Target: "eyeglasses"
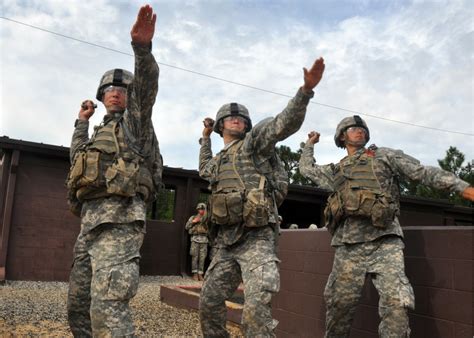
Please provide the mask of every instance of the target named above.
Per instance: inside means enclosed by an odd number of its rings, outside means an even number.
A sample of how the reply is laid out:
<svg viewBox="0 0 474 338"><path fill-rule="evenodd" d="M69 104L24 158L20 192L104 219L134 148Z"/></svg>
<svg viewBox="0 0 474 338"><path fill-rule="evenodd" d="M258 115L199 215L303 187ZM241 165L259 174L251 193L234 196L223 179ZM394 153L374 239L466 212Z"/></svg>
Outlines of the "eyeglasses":
<svg viewBox="0 0 474 338"><path fill-rule="evenodd" d="M346 129L346 131L351 133L360 132L364 132L362 133L367 134L367 130L366 132L365 128L354 126L352 127L350 127Z"/></svg>
<svg viewBox="0 0 474 338"><path fill-rule="evenodd" d="M230 115L232 116L228 116L223 119L225 121L231 121L236 120L240 122L241 123L246 123L246 122L245 118L244 118L240 116L234 115Z"/></svg>
<svg viewBox="0 0 474 338"><path fill-rule="evenodd" d="M104 89L104 94L109 92L113 92L116 91L124 95L128 94L127 93L127 88L125 87L110 85Z"/></svg>

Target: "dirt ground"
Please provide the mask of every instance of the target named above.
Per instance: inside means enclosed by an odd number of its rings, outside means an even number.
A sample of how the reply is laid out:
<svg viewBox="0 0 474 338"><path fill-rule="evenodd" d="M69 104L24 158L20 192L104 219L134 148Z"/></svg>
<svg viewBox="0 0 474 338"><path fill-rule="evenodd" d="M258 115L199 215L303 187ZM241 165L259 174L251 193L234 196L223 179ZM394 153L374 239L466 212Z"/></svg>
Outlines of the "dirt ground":
<svg viewBox="0 0 474 338"><path fill-rule="evenodd" d="M53 282L7 282L0 286L0 337L23 336L73 337L67 323L66 311L67 283ZM170 285L184 285L191 281L178 277L146 277L141 278L140 285L137 295L131 302L136 334L142 337L197 337L202 336L200 328L198 312L194 310L179 309L160 302L160 286L164 284ZM230 323L227 328L233 337L241 336L241 332L238 326Z"/></svg>

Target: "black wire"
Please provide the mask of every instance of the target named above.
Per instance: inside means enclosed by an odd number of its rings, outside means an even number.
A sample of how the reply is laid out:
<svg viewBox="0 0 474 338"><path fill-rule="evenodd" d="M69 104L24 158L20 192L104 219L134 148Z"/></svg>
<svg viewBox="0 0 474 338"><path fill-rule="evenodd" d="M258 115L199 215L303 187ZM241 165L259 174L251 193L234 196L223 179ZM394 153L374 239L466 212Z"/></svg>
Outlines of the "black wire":
<svg viewBox="0 0 474 338"><path fill-rule="evenodd" d="M322 106L355 114L362 115L390 122L412 126L432 130L463 135L470 136L474 136L474 134L464 132L449 130L421 125L413 123L396 120L348 109L314 101L310 101L311 104ZM160 65L179 70L216 80L264 92L288 98L292 98L293 96L265 89L229 80L211 75L169 64L161 62L156 62ZM39 27L12 19L5 17L0 17L2 19L55 35L68 39L117 53L133 57L135 55L101 45L76 38Z"/></svg>

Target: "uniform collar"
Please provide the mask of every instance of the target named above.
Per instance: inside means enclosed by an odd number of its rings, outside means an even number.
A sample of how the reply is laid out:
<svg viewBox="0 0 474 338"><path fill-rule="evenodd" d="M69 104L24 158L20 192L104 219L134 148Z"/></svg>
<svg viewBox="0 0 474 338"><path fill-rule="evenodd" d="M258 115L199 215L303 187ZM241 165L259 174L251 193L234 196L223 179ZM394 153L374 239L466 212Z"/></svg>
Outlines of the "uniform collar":
<svg viewBox="0 0 474 338"><path fill-rule="evenodd" d="M124 112L115 112L117 113L109 114L105 114L103 118L103 123L104 125L113 120L118 120L123 116Z"/></svg>

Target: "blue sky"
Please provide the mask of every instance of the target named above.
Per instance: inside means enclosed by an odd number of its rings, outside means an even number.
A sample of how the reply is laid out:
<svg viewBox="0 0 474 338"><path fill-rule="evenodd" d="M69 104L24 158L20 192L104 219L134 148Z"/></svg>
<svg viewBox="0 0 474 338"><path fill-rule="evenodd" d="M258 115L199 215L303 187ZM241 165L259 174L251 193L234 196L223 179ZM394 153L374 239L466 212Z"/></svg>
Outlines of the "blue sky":
<svg viewBox="0 0 474 338"><path fill-rule="evenodd" d="M302 83L302 67L308 67L319 55L326 59L326 72L312 102L327 104L399 121L472 134L467 135L437 131L386 121L363 115L371 130L371 143L401 149L426 164L435 165L451 144L459 148L469 160L474 158L473 135L473 27L474 1L173 1L150 1L158 16L153 51L157 61L292 96ZM94 98L99 79L106 70L117 67L133 70L132 57L66 39L5 20L0 18L0 83L1 97L0 134L13 138L68 146L80 103L86 98ZM287 98L207 78L162 65L158 98L154 108L153 119L165 162L169 166L196 169L198 164L198 144L204 116L214 117L220 105L229 102L240 102L249 108L254 124L263 118L277 114L286 106ZM129 31L142 1L15 1L2 1L2 16L131 54ZM305 121L300 131L282 143L296 150L311 129L323 134L316 151L318 163L336 162L345 154L333 144L333 134L338 121L351 113L310 103ZM105 110L99 105L90 125L99 123ZM223 146L220 137L213 134L214 151Z"/></svg>

